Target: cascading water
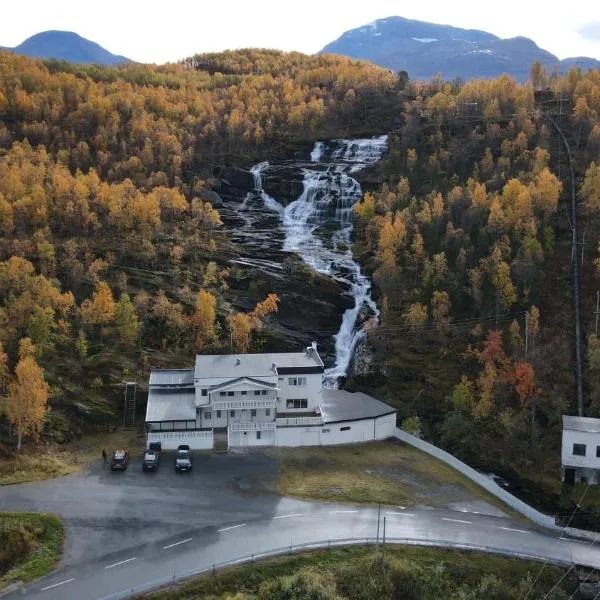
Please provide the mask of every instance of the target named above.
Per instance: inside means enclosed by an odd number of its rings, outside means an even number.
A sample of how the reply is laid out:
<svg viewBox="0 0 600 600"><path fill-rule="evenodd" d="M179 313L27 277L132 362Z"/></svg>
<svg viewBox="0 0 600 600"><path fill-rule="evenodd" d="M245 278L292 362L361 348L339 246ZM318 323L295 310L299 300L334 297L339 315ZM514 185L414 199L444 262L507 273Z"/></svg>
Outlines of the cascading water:
<svg viewBox="0 0 600 600"><path fill-rule="evenodd" d="M264 192L262 178L270 164L262 162L251 169L255 184L255 194L261 195L265 206L281 215L285 237L283 247L285 251L297 253L305 263L322 273L348 282L355 306L345 311L339 331L335 336L335 365L325 371L324 383L325 387L337 387L338 379L345 376L357 343L366 334L362 328L357 328L359 313L365 306L375 318L380 313L370 294L371 282L361 271L350 250L353 205L362 198L361 186L350 174L376 162L387 149L387 135L374 138L355 140L336 140L330 143L316 142L311 153L311 165L302 167L303 183L302 194L285 208L281 204Z"/></svg>

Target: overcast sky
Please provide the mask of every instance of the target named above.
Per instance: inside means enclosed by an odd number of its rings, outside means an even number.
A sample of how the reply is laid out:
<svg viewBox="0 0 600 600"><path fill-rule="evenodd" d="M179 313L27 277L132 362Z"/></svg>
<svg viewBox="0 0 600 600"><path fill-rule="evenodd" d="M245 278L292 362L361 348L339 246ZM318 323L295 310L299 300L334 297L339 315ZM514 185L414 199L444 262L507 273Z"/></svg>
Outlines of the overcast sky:
<svg viewBox="0 0 600 600"><path fill-rule="evenodd" d="M87 0L1 0L0 45L15 46L34 33L51 29L70 30L99 43L110 51L138 61L160 63L177 60L195 53L245 47L265 47L314 53L346 31L376 19L395 15L461 27L482 29L502 37L524 36L532 38L539 46L562 58L584 55L600 59L600 0L570 0L556 11L549 0L504 0L497 2L476 2L472 0L433 0L414 2L382 0L233 0L106 0L91 2Z"/></svg>

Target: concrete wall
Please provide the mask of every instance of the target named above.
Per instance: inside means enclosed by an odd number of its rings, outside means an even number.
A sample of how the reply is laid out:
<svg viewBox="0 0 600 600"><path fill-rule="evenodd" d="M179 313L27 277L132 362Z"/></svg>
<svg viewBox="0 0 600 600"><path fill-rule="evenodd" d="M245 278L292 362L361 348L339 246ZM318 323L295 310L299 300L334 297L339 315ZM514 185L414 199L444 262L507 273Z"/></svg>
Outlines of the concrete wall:
<svg viewBox="0 0 600 600"><path fill-rule="evenodd" d="M596 541L600 537L598 533L570 528L556 527L554 517L542 513L514 496L498 485L491 479L481 474L452 455L439 448L400 429L395 428L394 437L438 459L452 467L490 493L504 502L509 506L538 525L560 533L580 538Z"/></svg>
<svg viewBox="0 0 600 600"><path fill-rule="evenodd" d="M320 392L322 388L322 373L315 374L283 375L278 376L277 385L279 389L278 396L278 404L277 408L278 412L304 412L312 410L318 407L320 399ZM286 408L286 401L289 399L304 399L308 400L307 408L301 409L290 409ZM297 378L301 377L306 378L306 385L302 386L297 386L289 385L289 379Z"/></svg>
<svg viewBox="0 0 600 600"><path fill-rule="evenodd" d="M212 431L202 431L198 432L153 432L147 434L146 448L153 442L161 442L163 450L175 450L179 445L184 444L189 445L191 449L202 450L213 449L213 435Z"/></svg>
<svg viewBox="0 0 600 600"><path fill-rule="evenodd" d="M250 447L272 446L275 445L275 430L262 430L260 433L260 440L257 436L257 431L229 431L228 434L229 447L233 449L237 448Z"/></svg>
<svg viewBox="0 0 600 600"><path fill-rule="evenodd" d="M600 469L600 457L597 456L597 448L600 447L600 433L563 430L562 445L562 465L570 467L579 467L591 469ZM573 455L573 444L584 444L586 447L586 456Z"/></svg>

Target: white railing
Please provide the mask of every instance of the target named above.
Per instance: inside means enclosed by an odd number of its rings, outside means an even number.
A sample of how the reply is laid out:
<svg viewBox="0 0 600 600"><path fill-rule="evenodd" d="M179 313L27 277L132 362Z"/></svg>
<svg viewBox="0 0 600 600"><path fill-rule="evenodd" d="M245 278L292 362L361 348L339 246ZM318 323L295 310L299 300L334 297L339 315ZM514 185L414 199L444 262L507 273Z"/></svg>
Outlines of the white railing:
<svg viewBox="0 0 600 600"><path fill-rule="evenodd" d="M237 422L229 424L229 429L232 431L243 431L272 430L276 429L276 424L272 421L270 422Z"/></svg>
<svg viewBox="0 0 600 600"><path fill-rule="evenodd" d="M187 443L194 449L211 449L213 446L213 430L193 431L183 431L165 432L149 432L147 435L147 444L155 442L161 442L163 450L171 450L176 449L178 445Z"/></svg>
<svg viewBox="0 0 600 600"><path fill-rule="evenodd" d="M277 418L276 421L277 426L281 427L292 426L306 426L323 425L324 421L323 417L319 416L312 417L291 417Z"/></svg>
<svg viewBox="0 0 600 600"><path fill-rule="evenodd" d="M212 400L211 407L214 410L246 410L253 409L276 408L276 398L271 399L253 400Z"/></svg>

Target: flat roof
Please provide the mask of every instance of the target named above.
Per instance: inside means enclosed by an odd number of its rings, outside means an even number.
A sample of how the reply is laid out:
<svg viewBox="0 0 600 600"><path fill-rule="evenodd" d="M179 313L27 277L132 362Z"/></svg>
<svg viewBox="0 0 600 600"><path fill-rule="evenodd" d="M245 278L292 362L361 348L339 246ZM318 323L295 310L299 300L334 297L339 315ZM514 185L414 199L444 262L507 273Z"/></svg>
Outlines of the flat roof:
<svg viewBox="0 0 600 600"><path fill-rule="evenodd" d="M567 430L584 432L595 433L600 433L600 419L596 418L573 416L563 415L563 430Z"/></svg>
<svg viewBox="0 0 600 600"><path fill-rule="evenodd" d="M146 422L172 421L196 420L195 397L195 391L193 387L179 389L167 388L169 389L155 388L150 387L148 398L146 416Z"/></svg>
<svg viewBox="0 0 600 600"><path fill-rule="evenodd" d="M370 396L360 392L353 393L341 390L327 389L322 389L320 393L321 397L320 409L325 423L331 423L364 419L381 417L389 414L395 413L396 409Z"/></svg>
<svg viewBox="0 0 600 600"><path fill-rule="evenodd" d="M277 375L276 368L323 368L323 363L317 351L309 347L311 351L282 353L211 355L197 355L195 365L195 378L221 378L236 379L242 377L267 377Z"/></svg>
<svg viewBox="0 0 600 600"><path fill-rule="evenodd" d="M187 369L162 369L152 370L150 374L149 385L152 386L156 385L163 386L177 386L194 385L194 369L189 368Z"/></svg>

